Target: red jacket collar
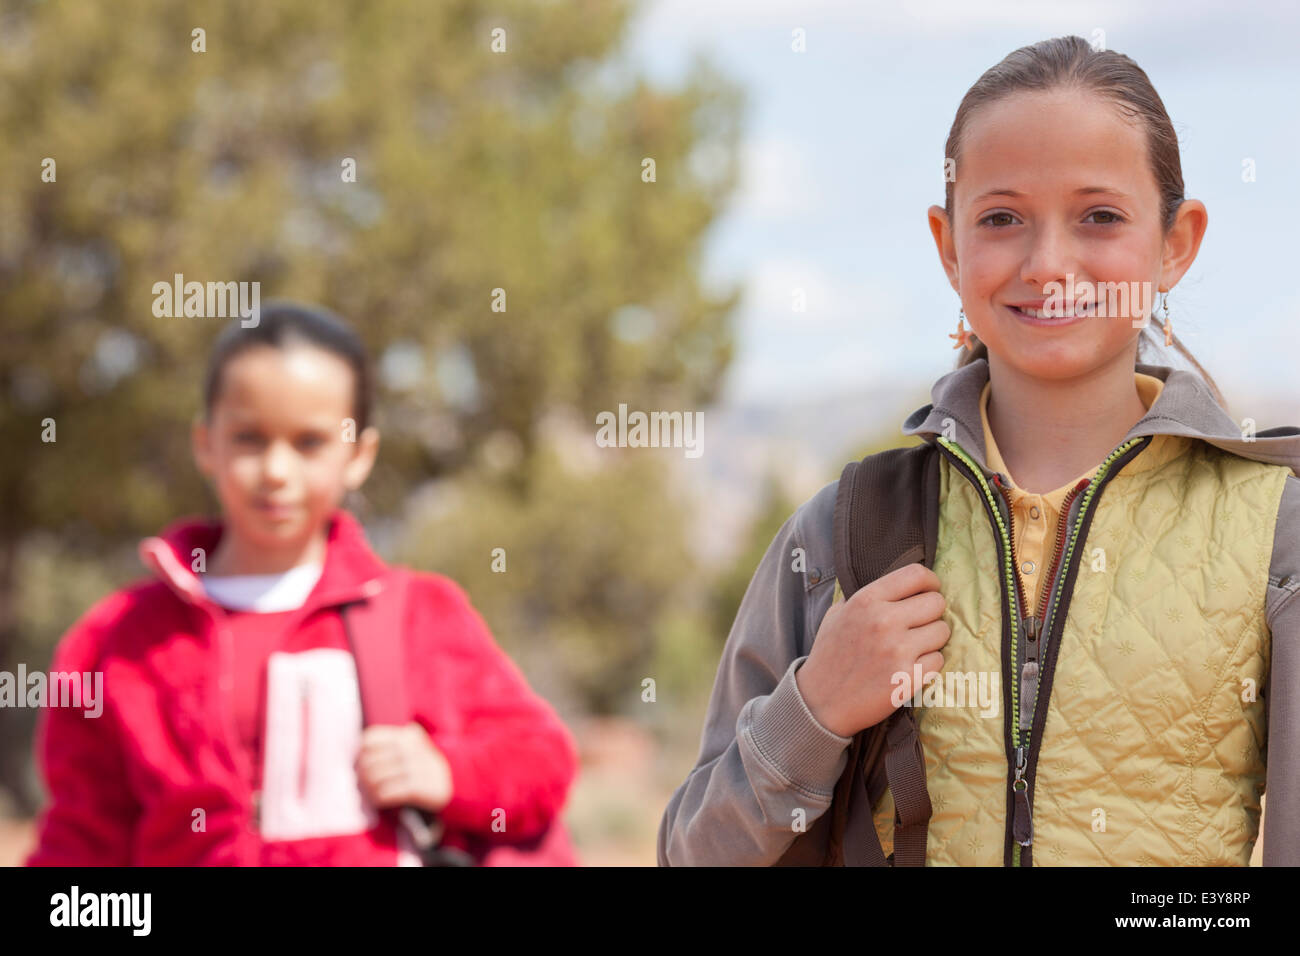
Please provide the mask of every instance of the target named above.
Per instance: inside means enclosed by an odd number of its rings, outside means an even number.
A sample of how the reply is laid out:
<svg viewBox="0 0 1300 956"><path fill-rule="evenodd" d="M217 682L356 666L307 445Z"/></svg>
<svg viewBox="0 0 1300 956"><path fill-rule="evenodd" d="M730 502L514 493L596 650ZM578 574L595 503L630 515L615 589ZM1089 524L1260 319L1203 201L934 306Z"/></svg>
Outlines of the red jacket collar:
<svg viewBox="0 0 1300 956"><path fill-rule="evenodd" d="M328 524L326 557L321 576L304 605L304 609L346 603L371 595L377 587L376 582L386 571L386 566L371 550L362 526L350 512L340 507L331 517ZM189 515L172 523L158 535L143 539L138 548L142 563L160 577L185 601L204 606L213 605L197 576L191 569L194 549L201 548L207 556L212 554L223 532L222 521Z"/></svg>

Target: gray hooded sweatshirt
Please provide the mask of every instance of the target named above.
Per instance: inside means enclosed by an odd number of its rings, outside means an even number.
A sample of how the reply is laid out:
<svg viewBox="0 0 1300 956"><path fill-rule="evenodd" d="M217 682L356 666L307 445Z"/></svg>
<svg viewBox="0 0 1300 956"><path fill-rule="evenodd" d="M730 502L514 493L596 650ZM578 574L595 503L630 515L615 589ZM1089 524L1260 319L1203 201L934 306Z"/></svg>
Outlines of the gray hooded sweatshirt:
<svg viewBox="0 0 1300 956"><path fill-rule="evenodd" d="M833 516L838 482L831 482L798 508L777 533L749 585L724 648L708 706L697 763L671 797L658 829L658 865L818 865L827 844L833 790L846 764L850 738L831 732L813 717L796 684L795 673L805 660L834 593ZM1300 598L1300 427L1286 426L1258 431L1250 442L1196 373L1138 363L1135 370L1164 380L1162 393L1123 439L1163 433L1197 438L1245 458L1291 467L1276 520L1265 615L1272 637L1270 676L1264 690L1268 713L1264 865L1300 865ZM990 373L983 358L942 376L932 388L932 402L910 414L901 433L933 443L948 418L955 424L955 439L989 475L978 399ZM792 572L790 554L804 548L807 572ZM800 834L792 824L800 810L806 831ZM871 812L856 801L851 813Z"/></svg>

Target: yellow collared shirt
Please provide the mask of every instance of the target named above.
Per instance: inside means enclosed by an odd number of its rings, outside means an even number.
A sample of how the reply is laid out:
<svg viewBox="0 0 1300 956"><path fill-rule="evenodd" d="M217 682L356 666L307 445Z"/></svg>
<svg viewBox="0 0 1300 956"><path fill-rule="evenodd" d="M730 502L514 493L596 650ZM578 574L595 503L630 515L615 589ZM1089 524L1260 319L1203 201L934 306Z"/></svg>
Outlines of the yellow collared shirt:
<svg viewBox="0 0 1300 956"><path fill-rule="evenodd" d="M1026 616L1036 613L1041 596L1039 592L1052 557L1063 503L1070 490L1082 479L1092 479L1101 463L1053 491L1041 494L1029 493L1016 484L1000 454L988 423L987 406L991 386L990 382L985 384L980 401L987 465L1010 480L1007 487L1014 521L1014 547L1018 564L1017 570L1028 605ZM1164 382L1152 376L1135 372L1136 385L1141 400L1148 410L1162 391Z"/></svg>

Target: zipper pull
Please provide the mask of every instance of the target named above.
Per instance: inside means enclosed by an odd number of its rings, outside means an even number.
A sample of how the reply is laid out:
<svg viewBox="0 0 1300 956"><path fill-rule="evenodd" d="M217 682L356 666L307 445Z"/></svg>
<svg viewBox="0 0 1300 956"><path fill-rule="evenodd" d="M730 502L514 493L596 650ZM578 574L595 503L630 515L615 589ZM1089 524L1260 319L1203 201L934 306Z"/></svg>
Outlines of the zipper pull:
<svg viewBox="0 0 1300 956"><path fill-rule="evenodd" d="M1020 711L1019 716L1019 726L1021 732L1027 732L1031 726L1036 700L1039 666L1035 660L1027 661L1022 670L1019 694Z"/></svg>
<svg viewBox="0 0 1300 956"><path fill-rule="evenodd" d="M1031 845L1033 839L1032 815L1027 792L1028 786L1024 776L1026 768L1026 756L1024 747L1016 747L1016 774L1013 782L1014 800L1013 839L1021 846Z"/></svg>
<svg viewBox="0 0 1300 956"><path fill-rule="evenodd" d="M1020 678L1020 686L1019 699L1020 703L1019 726L1022 732L1027 731L1031 725L1035 701L1039 670L1037 660L1039 649L1038 639L1041 628L1042 619L1036 615L1032 615L1024 620L1027 639L1026 662L1023 666Z"/></svg>

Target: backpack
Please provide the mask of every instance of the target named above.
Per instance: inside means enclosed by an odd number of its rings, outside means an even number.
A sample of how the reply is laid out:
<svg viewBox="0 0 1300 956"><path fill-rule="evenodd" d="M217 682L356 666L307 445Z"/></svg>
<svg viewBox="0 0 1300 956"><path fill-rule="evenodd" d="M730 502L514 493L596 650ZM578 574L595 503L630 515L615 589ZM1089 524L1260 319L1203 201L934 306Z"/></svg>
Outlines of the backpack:
<svg viewBox="0 0 1300 956"><path fill-rule="evenodd" d="M823 866L924 866L929 818L932 812L916 716L909 701L880 723L856 733L849 748L848 762L833 792L829 840ZM839 482L834 515L833 547L836 575L846 600L866 584L902 566L918 562L932 569L936 550L939 510L939 451L933 444L929 443L884 451L845 465ZM888 786L895 802L893 852L886 858L873 819L873 809ZM858 812L850 819L850 806L859 802Z"/></svg>
<svg viewBox="0 0 1300 956"><path fill-rule="evenodd" d="M343 606L341 615L356 665L364 726L383 724L405 725L414 718L407 696L402 638L411 573L405 569L389 568L368 600ZM442 844L443 828L437 814L411 806L381 811L397 826L405 828L415 842L424 866L560 866L575 865L564 821L557 817L543 834L529 840L510 843L489 842L472 834L464 834L467 849Z"/></svg>

